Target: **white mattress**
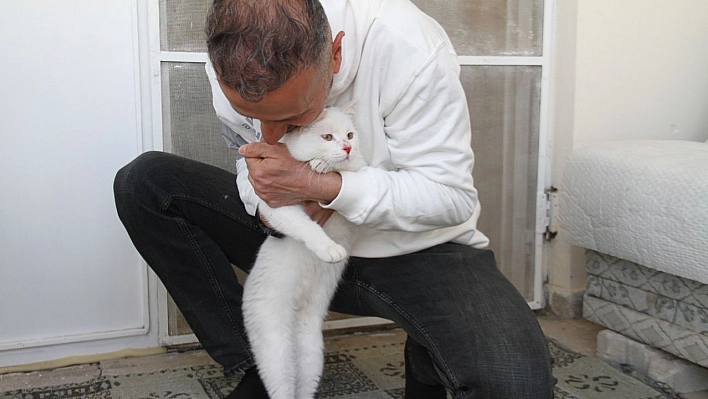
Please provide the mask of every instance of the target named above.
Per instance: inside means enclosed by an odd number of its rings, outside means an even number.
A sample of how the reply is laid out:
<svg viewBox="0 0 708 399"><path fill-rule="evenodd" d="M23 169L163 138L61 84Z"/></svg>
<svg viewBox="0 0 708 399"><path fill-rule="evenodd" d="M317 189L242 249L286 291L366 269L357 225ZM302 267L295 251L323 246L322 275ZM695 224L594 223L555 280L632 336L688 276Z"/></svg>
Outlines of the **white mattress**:
<svg viewBox="0 0 708 399"><path fill-rule="evenodd" d="M567 160L560 190L560 236L572 245L590 249L641 264L650 268L708 284L708 144L684 141L611 141L597 144L575 150Z"/></svg>

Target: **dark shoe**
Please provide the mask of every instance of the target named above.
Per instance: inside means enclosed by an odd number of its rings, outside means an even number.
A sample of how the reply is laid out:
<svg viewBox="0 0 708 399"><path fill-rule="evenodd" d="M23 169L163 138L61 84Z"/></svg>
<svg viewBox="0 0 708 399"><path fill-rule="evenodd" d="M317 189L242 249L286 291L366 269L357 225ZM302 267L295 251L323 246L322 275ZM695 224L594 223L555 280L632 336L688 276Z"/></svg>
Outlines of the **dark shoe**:
<svg viewBox="0 0 708 399"><path fill-rule="evenodd" d="M245 374L234 391L228 395L225 399L269 399L267 391L257 371L255 366L246 371Z"/></svg>

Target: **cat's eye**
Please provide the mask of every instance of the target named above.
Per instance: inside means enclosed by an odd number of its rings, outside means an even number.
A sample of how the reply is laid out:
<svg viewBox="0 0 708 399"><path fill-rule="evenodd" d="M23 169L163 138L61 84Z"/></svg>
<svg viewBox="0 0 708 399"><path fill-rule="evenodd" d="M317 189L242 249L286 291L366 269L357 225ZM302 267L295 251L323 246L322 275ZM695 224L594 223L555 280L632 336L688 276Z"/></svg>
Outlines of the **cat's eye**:
<svg viewBox="0 0 708 399"><path fill-rule="evenodd" d="M349 140L353 139L354 135L354 133L353 132L349 132L347 135L347 137Z"/></svg>
<svg viewBox="0 0 708 399"><path fill-rule="evenodd" d="M329 141L331 141L333 138L332 134L325 134L321 136L324 140Z"/></svg>

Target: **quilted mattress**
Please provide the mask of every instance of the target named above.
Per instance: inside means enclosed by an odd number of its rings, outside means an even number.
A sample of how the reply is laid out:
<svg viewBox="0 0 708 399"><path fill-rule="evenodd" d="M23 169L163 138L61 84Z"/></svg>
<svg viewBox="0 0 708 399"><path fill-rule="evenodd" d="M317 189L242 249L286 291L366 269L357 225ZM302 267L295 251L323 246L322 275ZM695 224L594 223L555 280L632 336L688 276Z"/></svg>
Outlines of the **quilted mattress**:
<svg viewBox="0 0 708 399"><path fill-rule="evenodd" d="M645 267L635 263L592 251L586 251L586 269L588 273L588 283L584 298L583 313L585 318L640 342L665 351L702 366L708 367L708 285Z"/></svg>
<svg viewBox="0 0 708 399"><path fill-rule="evenodd" d="M563 173L559 222L561 237L571 244L628 260L647 267L708 285L708 144L698 142L658 140L637 140L604 142L575 150L568 159Z"/></svg>

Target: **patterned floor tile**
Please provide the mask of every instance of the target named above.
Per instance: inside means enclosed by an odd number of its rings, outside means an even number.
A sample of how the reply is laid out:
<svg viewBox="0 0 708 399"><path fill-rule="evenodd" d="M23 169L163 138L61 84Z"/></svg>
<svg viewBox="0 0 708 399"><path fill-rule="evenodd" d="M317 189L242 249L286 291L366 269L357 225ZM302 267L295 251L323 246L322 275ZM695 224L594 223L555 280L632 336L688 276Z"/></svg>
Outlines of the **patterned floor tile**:
<svg viewBox="0 0 708 399"><path fill-rule="evenodd" d="M240 380L240 376L225 378L220 367L208 364L208 366L184 367L156 372L103 376L81 383L0 393L0 399L51 399L56 398L83 399L222 399L231 392ZM392 344L347 348L327 354L324 373L316 398L359 399L403 399L404 395L403 341ZM554 360L554 373L559 381L554 393L557 399L656 399L663 398L656 391L606 364L598 359L585 357L569 350L554 341L549 341L549 347Z"/></svg>

